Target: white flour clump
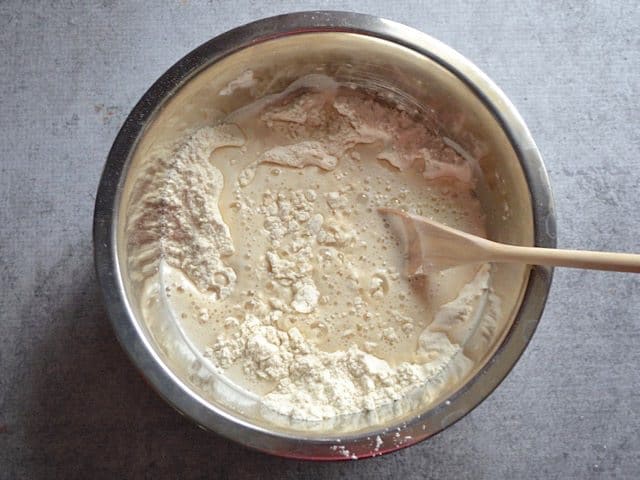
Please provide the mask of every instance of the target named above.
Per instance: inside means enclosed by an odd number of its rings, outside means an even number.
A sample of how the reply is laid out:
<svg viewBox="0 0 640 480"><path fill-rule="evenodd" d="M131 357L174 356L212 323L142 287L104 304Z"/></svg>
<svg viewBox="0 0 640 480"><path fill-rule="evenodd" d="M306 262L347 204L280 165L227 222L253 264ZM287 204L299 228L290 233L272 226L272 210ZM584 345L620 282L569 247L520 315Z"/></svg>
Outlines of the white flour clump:
<svg viewBox="0 0 640 480"><path fill-rule="evenodd" d="M224 88L219 92L219 96L229 96L233 94L236 90L250 88L256 84L256 80L252 70L245 70L239 77L233 80Z"/></svg>
<svg viewBox="0 0 640 480"><path fill-rule="evenodd" d="M218 204L224 181L222 174L217 168L209 163L210 154L218 148L229 146L240 146L245 142L242 134L236 127L229 125L201 128L188 137L168 155L161 155L149 162L144 173L134 187L127 223L129 261L131 271L139 273L137 280L143 280L158 272L160 259L179 269L201 290L222 299L230 294L236 281L236 273L221 260L234 252L231 235L221 216Z"/></svg>
<svg viewBox="0 0 640 480"><path fill-rule="evenodd" d="M448 325L455 325L455 331L469 331L469 319L462 314L472 309L475 302L488 292L489 268L486 264L480 270L472 282L452 301L444 306L437 320L421 333L417 353L420 363L403 362L396 367L391 367L388 362L367 353L354 346L345 351L325 352L308 343L295 326L286 332L277 328L277 321L283 312L275 308L262 319L250 314L246 316L238 331L229 338L221 335L216 343L206 351L206 355L216 360L223 369L239 361L246 376L273 382L276 387L262 398L262 402L276 412L296 419L317 420L372 410L400 399L419 387L433 382L438 384L453 378L462 378L472 367L474 363L463 354L460 345L452 343L445 331ZM455 334L456 340L464 343L464 335Z"/></svg>

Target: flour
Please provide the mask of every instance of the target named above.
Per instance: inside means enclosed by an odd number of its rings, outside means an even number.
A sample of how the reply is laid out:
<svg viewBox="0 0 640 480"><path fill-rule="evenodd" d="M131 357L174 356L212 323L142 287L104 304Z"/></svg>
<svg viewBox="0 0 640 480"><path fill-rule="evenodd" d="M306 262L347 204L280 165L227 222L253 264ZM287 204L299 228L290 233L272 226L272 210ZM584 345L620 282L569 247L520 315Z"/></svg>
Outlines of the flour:
<svg viewBox="0 0 640 480"><path fill-rule="evenodd" d="M331 170L335 168L337 164L337 158L326 152L324 145L318 142L307 141L285 146L281 146L275 147L265 152L259 159L259 163L273 163L291 167L301 168L311 165L315 165L325 170Z"/></svg>
<svg viewBox="0 0 640 480"><path fill-rule="evenodd" d="M229 338L221 335L215 345L207 350L206 355L216 360L224 368L239 360L246 375L275 382L275 388L262 399L263 403L278 413L298 419L315 420L372 410L397 400L424 384L448 375L449 362L454 361L459 373L469 371L473 363L464 356L459 345L451 343L447 335L438 331L443 328L442 322L458 323L457 329L468 330L469 325L458 313L463 309L470 309L477 295L471 286L443 308L439 321L422 332L418 349L422 363L403 363L394 368L384 361L353 346L346 351L323 352L306 341L296 327L284 332L274 325L280 314L275 309L263 319L248 314L238 332ZM479 283L486 281L487 268L482 268L474 280Z"/></svg>
<svg viewBox="0 0 640 480"><path fill-rule="evenodd" d="M236 272L224 263L223 258L233 254L234 250L230 232L219 211L218 201L224 181L221 171L208 163L209 156L217 149L228 146L240 146L245 142L242 134L235 126L222 125L217 127L205 127L189 136L166 156L160 156L151 161L135 187L127 219L127 228L130 269L139 273L139 280L143 280L158 271L159 260L163 259L169 264L182 270L199 289L221 298L227 297L233 289L236 279Z"/></svg>
<svg viewBox="0 0 640 480"><path fill-rule="evenodd" d="M227 86L220 90L219 95L222 96L229 96L233 94L236 90L241 89L246 89L254 86L257 82L255 78L252 70L245 70L240 76L230 82Z"/></svg>
<svg viewBox="0 0 640 480"><path fill-rule="evenodd" d="M309 313L313 311L318 303L319 297L319 293L313 281L305 284L300 284L294 285L295 292L295 296L291 304L292 308L299 313Z"/></svg>
<svg viewBox="0 0 640 480"><path fill-rule="evenodd" d="M128 265L140 283L157 281L159 262L164 261L194 287L176 289L166 298L182 327L217 372L260 397L261 403L276 413L299 420L315 421L375 410L423 389L425 399L435 399L440 389L465 377L475 364L464 352L466 340L477 330L490 341L500 304L490 291L491 267L469 267L411 280L402 275L405 260L393 233L387 229L376 208L390 205L433 216L456 227L483 234L482 215L474 189L475 179L470 159L464 158L410 115L370 95L341 87L325 77L312 76L279 93L229 115L225 123L192 132L177 144L153 154L134 186L127 217ZM253 85L253 74L245 73L220 92L223 96Z"/></svg>

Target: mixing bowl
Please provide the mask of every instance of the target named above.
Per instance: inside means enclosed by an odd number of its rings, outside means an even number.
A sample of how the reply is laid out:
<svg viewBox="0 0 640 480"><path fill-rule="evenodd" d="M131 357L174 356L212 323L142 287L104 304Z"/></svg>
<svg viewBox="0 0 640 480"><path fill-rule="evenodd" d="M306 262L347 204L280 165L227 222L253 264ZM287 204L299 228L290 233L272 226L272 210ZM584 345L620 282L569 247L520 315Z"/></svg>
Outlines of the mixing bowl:
<svg viewBox="0 0 640 480"><path fill-rule="evenodd" d="M487 216L487 231L493 240L520 245L555 247L555 219L549 184L541 157L522 119L507 98L480 70L455 51L423 33L384 19L354 13L332 12L306 12L278 16L254 22L214 38L185 56L153 84L128 116L109 153L96 200L94 223L95 260L98 277L115 334L132 360L155 390L172 406L204 428L258 450L286 457L325 460L369 457L412 445L446 428L478 405L506 376L524 350L539 321L551 283L552 269L519 265L494 265L493 288L501 300L501 316L495 328L474 333L465 349L478 365L470 374L431 396L419 390L402 400L372 412L318 422L293 421L265 410L253 396L244 394L209 369L198 352L194 352L169 314L145 318L140 307L140 292L127 269L124 224L134 179L155 145L176 140L188 129L208 124L260 96L282 90L294 80L310 73L323 73L355 87L382 92L397 103L428 120L435 130L461 153L478 161L483 181L477 192ZM232 88L252 76L251 88Z"/></svg>

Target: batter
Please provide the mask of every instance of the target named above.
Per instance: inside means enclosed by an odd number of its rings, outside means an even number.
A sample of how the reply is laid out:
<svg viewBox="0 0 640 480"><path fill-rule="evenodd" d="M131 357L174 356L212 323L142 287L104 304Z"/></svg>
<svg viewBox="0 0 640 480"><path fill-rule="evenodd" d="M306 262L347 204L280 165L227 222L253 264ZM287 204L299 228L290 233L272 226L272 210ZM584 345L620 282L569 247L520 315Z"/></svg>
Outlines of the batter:
<svg viewBox="0 0 640 480"><path fill-rule="evenodd" d="M280 94L265 97L231 114L223 122L193 131L177 143L152 154L134 188L127 216L128 263L133 279L144 286L146 315L153 315L157 308L169 309L195 350L203 354L206 364L276 412L299 420L317 420L373 410L430 383L435 387L466 375L474 365L464 354L464 343L477 328L491 329L500 303L490 290L491 266L464 266L411 278L405 274L405 258L397 236L377 211L380 206L404 209L484 237L482 208L475 194L476 167L422 122L383 96L339 84L327 77L312 74L297 81Z"/></svg>

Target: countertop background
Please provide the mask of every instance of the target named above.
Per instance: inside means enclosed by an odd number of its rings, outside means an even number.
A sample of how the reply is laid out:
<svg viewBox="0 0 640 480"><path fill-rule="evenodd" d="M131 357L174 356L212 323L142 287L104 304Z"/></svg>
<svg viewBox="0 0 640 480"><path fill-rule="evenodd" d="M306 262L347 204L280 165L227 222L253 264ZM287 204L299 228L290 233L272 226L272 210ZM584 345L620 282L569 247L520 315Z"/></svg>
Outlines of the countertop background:
<svg viewBox="0 0 640 480"><path fill-rule="evenodd" d="M420 29L449 44L472 60L501 86L523 115L546 161L557 203L559 246L640 252L638 198L640 182L640 3L633 1L494 2L436 1L201 2L192 0L161 2L77 1L0 1L0 479L37 478L437 478L639 478L640 469L640 276L557 269L549 302L538 331L518 365L494 394L462 421L422 444L378 459L336 464L315 464L272 458L246 449L197 428L160 400L137 374L116 341L102 305L93 270L91 231L95 193L107 152L125 116L151 83L179 58L209 38L248 21L288 11L316 9L345 9L380 15Z"/></svg>

